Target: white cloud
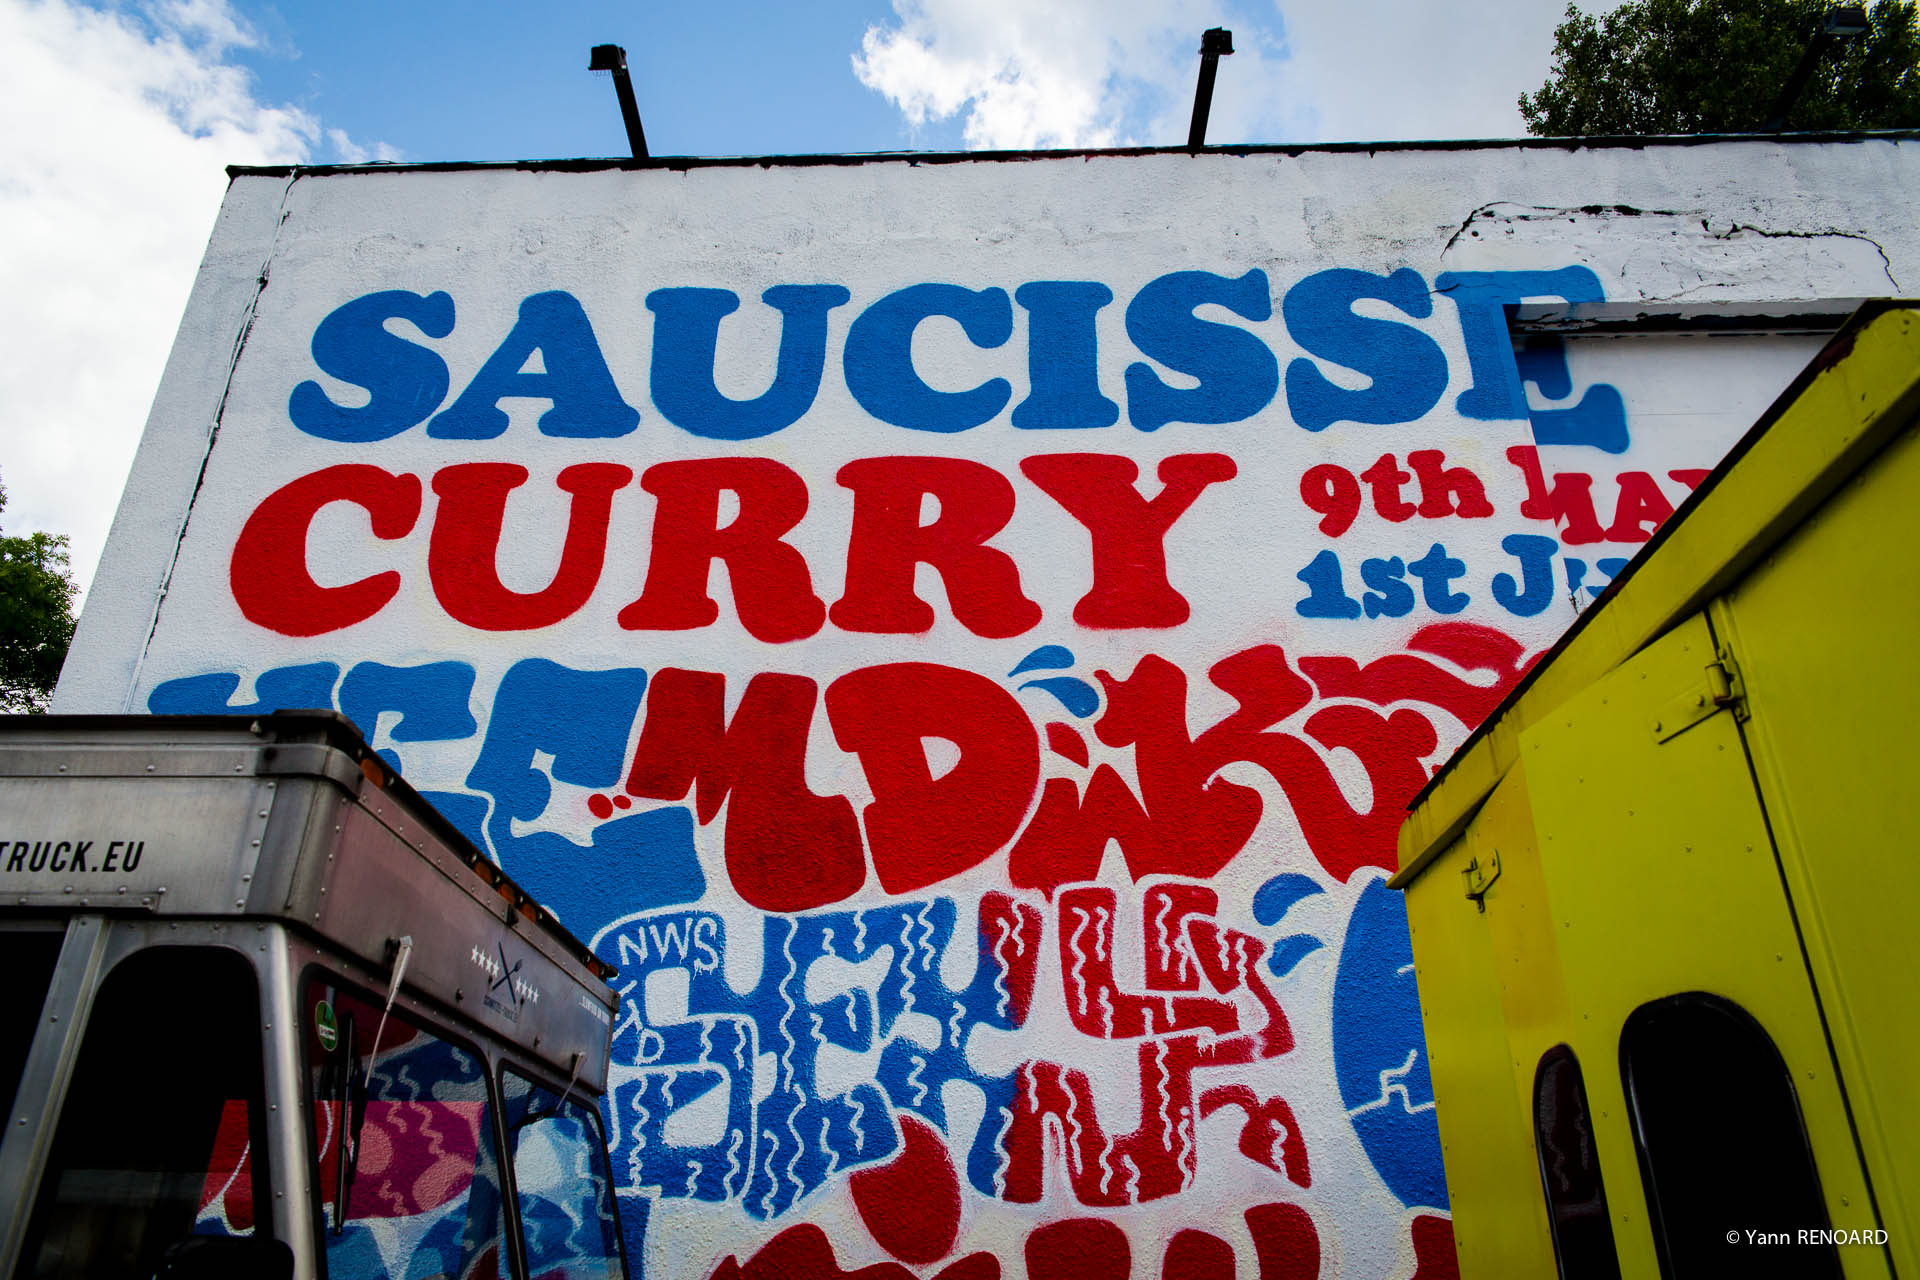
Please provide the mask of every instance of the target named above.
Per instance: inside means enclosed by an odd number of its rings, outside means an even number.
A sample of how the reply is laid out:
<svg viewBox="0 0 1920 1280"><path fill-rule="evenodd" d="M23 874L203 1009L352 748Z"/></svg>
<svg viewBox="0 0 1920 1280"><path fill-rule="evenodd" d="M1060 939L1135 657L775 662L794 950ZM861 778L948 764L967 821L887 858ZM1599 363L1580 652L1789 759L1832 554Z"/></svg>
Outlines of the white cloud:
<svg viewBox="0 0 1920 1280"><path fill-rule="evenodd" d="M1515 137L1525 134L1516 97L1541 87L1551 66L1554 29L1565 15L1565 0L1356 0L1333 6L1289 0L1281 5L1296 56L1287 68L1291 94L1318 118L1314 141ZM1594 15L1615 8L1623 0L1581 0L1579 8Z"/></svg>
<svg viewBox="0 0 1920 1280"><path fill-rule="evenodd" d="M1226 23L1226 6L1213 0L894 0L898 26L869 28L853 67L860 81L893 101L911 126L965 113L965 139L970 146L992 148L1111 146L1184 141L1201 30ZM1239 39L1241 69L1258 73L1273 56L1255 40Z"/></svg>
<svg viewBox="0 0 1920 1280"><path fill-rule="evenodd" d="M164 0L138 10L100 10L66 0L0 0L0 198L0 469L9 499L0 523L10 535L36 530L70 534L75 577L89 583L225 185L224 165L302 162L325 137L336 152L388 159L391 148L362 148L300 109L257 102L247 71L225 60L232 50L253 46L255 35L223 0Z"/></svg>
<svg viewBox="0 0 1920 1280"><path fill-rule="evenodd" d="M335 160L342 164L395 163L403 159L403 152L383 142L375 142L369 146L358 143L343 130L331 127L325 130L325 138L335 154Z"/></svg>
<svg viewBox="0 0 1920 1280"><path fill-rule="evenodd" d="M1524 132L1515 98L1545 81L1555 27L1565 12L1561 0L1279 0L894 0L897 23L869 28L853 64L858 79L893 102L910 126L961 116L968 146L1003 148L1184 144L1198 66L1198 35L1210 25L1232 28L1237 52L1220 63L1209 141L1270 143L1517 136ZM1582 7L1593 13L1614 8L1621 0L1586 0Z"/></svg>

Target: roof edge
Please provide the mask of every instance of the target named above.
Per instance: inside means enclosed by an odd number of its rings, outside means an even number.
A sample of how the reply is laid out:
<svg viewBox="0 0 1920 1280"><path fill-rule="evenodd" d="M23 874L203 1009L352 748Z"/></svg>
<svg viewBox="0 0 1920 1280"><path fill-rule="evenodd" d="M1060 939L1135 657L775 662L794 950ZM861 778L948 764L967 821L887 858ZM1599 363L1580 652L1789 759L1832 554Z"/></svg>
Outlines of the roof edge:
<svg viewBox="0 0 1920 1280"><path fill-rule="evenodd" d="M1874 141L1920 141L1920 129L1776 134L1618 135L1592 137L1371 141L1300 144L1253 144L1210 146L1197 149L1179 146L1083 149L965 151L898 151L745 156L657 156L642 160L615 157L322 165L227 166L228 177L258 176L281 178L397 173L485 171L584 172L745 167L780 168L878 164L935 165L1175 155L1278 156L1394 152L1502 150L1633 150L1749 143L1812 145Z"/></svg>

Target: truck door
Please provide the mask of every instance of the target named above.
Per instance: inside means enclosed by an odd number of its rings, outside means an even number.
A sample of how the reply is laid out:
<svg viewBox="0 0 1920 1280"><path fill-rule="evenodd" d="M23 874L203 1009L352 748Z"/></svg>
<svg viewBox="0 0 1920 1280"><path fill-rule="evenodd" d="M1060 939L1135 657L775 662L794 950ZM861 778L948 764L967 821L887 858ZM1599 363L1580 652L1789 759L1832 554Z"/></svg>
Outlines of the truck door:
<svg viewBox="0 0 1920 1280"><path fill-rule="evenodd" d="M1625 1274L1837 1277L1842 1267L1833 1246L1803 1233L1847 1224L1848 1206L1867 1204L1866 1189L1804 944L1749 759L1726 655L1706 612L1687 619L1520 734L1520 750L1566 1001L1564 1039L1582 1063ZM1848 1258L1848 1274L1884 1274L1866 1252ZM1515 1044L1515 1056L1529 1072L1543 1049ZM1782 1237L1758 1245L1748 1231ZM1506 907L1489 898L1488 917Z"/></svg>

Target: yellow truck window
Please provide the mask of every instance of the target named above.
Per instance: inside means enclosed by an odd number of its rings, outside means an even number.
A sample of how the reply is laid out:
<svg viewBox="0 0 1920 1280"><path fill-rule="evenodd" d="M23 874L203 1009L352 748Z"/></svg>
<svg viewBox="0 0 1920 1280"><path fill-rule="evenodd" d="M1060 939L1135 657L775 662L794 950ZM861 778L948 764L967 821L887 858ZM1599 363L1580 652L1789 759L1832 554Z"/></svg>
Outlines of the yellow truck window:
<svg viewBox="0 0 1920 1280"><path fill-rule="evenodd" d="M1619 1280L1620 1272L1581 1066L1571 1048L1563 1043L1545 1052L1536 1070L1534 1094L1534 1120L1537 1149L1559 1275L1562 1280Z"/></svg>
<svg viewBox="0 0 1920 1280"><path fill-rule="evenodd" d="M1730 1000L1700 991L1647 1002L1629 1015L1621 1036L1621 1071L1657 1250L1666 1280L1779 1277L1783 1280L1819 1280L1842 1275L1836 1249L1814 1236L1829 1225L1794 1086L1775 1044L1758 1022Z"/></svg>

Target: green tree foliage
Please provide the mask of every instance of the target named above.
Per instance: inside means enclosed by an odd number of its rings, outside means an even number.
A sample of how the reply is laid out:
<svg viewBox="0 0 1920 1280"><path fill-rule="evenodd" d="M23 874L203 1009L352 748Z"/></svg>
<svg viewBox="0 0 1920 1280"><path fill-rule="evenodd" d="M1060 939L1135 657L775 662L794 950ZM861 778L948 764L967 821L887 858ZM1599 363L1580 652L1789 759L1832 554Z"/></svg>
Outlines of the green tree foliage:
<svg viewBox="0 0 1920 1280"><path fill-rule="evenodd" d="M1535 94L1520 94L1519 107L1529 132L1539 136L1576 136L1752 132L1762 127L1829 8L1825 0L1631 0L1597 20L1571 5L1556 32L1555 60L1549 79ZM1920 127L1920 31L1914 0L1882 0L1870 8L1871 30L1853 38L1829 40L1819 67L1799 97L1784 127L1798 131Z"/></svg>
<svg viewBox="0 0 1920 1280"><path fill-rule="evenodd" d="M69 573L68 536L36 532L23 536L0 536L0 712L41 712L46 709L76 626L71 606L78 590ZM0 511L4 510L6 498L4 487L0 487Z"/></svg>

